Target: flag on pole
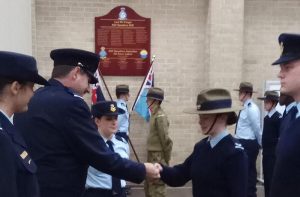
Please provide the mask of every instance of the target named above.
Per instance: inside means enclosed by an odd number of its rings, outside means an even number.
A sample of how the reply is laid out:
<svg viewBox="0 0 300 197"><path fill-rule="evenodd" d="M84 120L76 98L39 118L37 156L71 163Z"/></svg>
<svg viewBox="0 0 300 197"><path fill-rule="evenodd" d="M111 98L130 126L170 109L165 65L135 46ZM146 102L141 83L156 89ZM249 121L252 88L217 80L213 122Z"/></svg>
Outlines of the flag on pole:
<svg viewBox="0 0 300 197"><path fill-rule="evenodd" d="M146 77L141 89L137 98L132 108L132 110L136 111L139 115L147 121L149 121L150 117L150 113L146 100L146 96L148 92L149 89L154 86L154 74L152 64L151 66Z"/></svg>
<svg viewBox="0 0 300 197"><path fill-rule="evenodd" d="M92 84L92 95L91 100L92 98L92 104L94 104L99 101L105 101L105 97L104 96L101 88L102 84L101 85L101 80L98 69L97 69L95 73L94 72L94 76L98 79L98 83L94 84Z"/></svg>

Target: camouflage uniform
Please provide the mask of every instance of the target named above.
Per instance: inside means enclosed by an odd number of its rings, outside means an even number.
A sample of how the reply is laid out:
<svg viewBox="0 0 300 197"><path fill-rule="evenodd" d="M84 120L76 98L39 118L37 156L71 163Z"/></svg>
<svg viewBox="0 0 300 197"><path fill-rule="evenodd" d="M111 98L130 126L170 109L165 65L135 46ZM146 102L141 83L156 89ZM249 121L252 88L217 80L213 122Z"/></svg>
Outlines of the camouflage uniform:
<svg viewBox="0 0 300 197"><path fill-rule="evenodd" d="M156 163L161 163L168 166L170 160L172 147L173 143L168 134L169 122L167 116L160 106L161 105L156 105L152 111L152 114L150 120L150 132L147 141L147 162ZM166 187L164 183L160 180L153 182L145 181L145 191L146 197L166 197Z"/></svg>

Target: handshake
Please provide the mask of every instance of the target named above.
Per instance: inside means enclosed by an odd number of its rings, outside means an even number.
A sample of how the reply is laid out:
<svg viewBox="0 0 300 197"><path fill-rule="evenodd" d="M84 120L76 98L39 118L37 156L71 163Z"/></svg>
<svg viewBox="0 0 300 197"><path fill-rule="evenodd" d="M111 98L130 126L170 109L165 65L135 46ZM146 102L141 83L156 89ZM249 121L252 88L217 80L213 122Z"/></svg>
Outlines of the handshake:
<svg viewBox="0 0 300 197"><path fill-rule="evenodd" d="M149 163L144 163L146 170L146 177L151 180L155 180L160 178L160 173L163 169L161 165L158 163L153 163L155 164Z"/></svg>

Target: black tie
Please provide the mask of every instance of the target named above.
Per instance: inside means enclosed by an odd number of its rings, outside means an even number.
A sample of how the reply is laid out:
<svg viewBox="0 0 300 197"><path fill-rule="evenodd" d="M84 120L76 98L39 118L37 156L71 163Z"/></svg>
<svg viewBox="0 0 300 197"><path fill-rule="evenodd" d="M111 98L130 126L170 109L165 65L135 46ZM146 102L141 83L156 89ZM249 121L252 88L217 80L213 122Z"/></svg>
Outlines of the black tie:
<svg viewBox="0 0 300 197"><path fill-rule="evenodd" d="M120 179L116 178L112 176L112 189L113 195L120 194L121 194L121 183ZM112 142L109 139L106 143L108 144L109 148L113 153L114 151L114 150Z"/></svg>
<svg viewBox="0 0 300 197"><path fill-rule="evenodd" d="M235 133L233 134L236 134L237 130L238 122L240 117L241 111L239 111L239 113L237 117L237 120L235 129Z"/></svg>

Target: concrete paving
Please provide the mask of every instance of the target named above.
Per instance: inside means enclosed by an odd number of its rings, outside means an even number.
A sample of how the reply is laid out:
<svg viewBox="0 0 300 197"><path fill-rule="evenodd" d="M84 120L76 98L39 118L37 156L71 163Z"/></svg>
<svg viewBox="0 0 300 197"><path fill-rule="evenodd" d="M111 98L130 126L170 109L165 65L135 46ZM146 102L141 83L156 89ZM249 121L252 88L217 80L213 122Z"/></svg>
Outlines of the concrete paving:
<svg viewBox="0 0 300 197"><path fill-rule="evenodd" d="M186 186L182 187L176 187L178 188L171 187L167 187L167 196L170 197L192 197L192 189L189 183ZM130 192L131 191L130 195L127 196L131 197L143 197L145 196L143 186L141 185L133 185L132 184ZM264 195L263 186L259 184L257 186L257 197L264 197Z"/></svg>

